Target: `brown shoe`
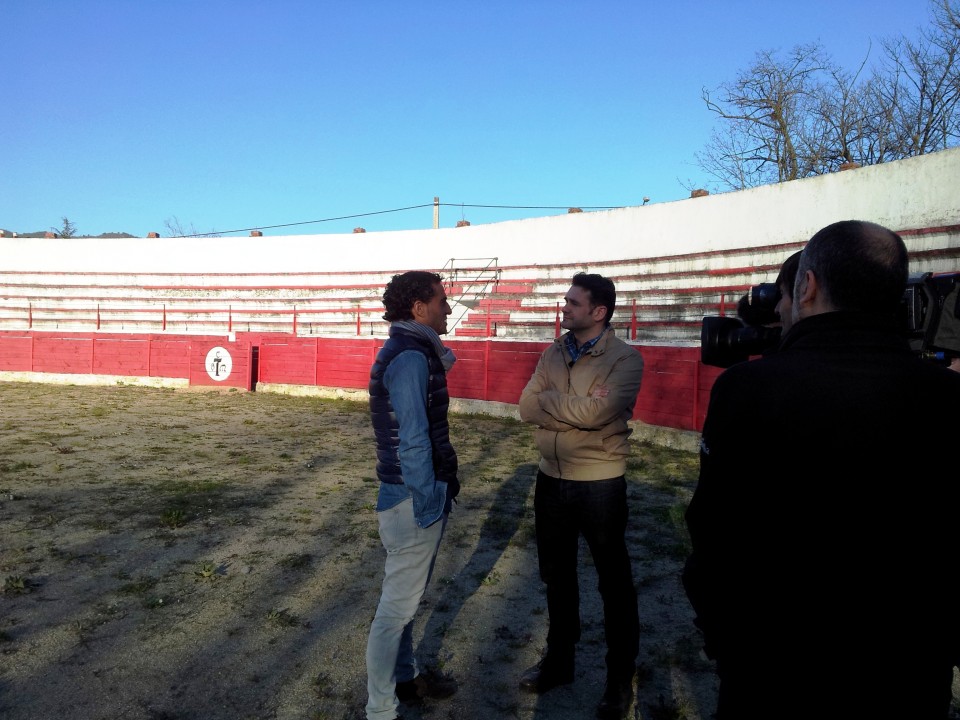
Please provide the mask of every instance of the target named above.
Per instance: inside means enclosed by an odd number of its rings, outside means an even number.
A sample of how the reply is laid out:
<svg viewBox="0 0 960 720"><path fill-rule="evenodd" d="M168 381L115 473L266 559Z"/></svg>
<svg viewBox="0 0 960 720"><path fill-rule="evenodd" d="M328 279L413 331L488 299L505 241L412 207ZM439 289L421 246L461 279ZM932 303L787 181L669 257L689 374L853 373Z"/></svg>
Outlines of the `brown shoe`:
<svg viewBox="0 0 960 720"><path fill-rule="evenodd" d="M399 702L410 705L422 703L424 699L443 699L451 696L458 690L458 684L454 679L443 676L431 670L426 670L418 674L412 681L397 682L395 691Z"/></svg>
<svg viewBox="0 0 960 720"><path fill-rule="evenodd" d="M554 659L547 653L539 663L524 672L519 682L519 688L541 695L558 686L572 683L574 679L574 664L572 659L563 661Z"/></svg>

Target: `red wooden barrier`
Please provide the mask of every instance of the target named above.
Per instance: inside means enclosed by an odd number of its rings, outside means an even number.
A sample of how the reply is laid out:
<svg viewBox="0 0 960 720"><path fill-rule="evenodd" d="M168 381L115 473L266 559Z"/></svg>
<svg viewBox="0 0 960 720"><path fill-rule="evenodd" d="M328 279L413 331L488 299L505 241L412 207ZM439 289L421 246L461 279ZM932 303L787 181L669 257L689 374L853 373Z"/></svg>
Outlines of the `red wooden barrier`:
<svg viewBox="0 0 960 720"><path fill-rule="evenodd" d="M0 371L62 373L179 378L189 379L191 385L235 387L252 390L256 382L355 389L367 388L370 367L385 338L322 337L298 338L283 334L238 333L236 342L224 336L155 335L92 333L52 333L0 331ZM699 363L699 347L635 346L645 360L644 375L633 418L654 425L686 430L701 430L712 383L722 370ZM548 341L461 340L445 339L458 359L448 378L452 397L516 404ZM253 356L257 352L258 370L255 378Z"/></svg>
<svg viewBox="0 0 960 720"><path fill-rule="evenodd" d="M216 386L242 388L248 390L253 390L252 364L252 347L249 342L225 342L221 339L199 339L190 344L190 369L189 380L191 386Z"/></svg>

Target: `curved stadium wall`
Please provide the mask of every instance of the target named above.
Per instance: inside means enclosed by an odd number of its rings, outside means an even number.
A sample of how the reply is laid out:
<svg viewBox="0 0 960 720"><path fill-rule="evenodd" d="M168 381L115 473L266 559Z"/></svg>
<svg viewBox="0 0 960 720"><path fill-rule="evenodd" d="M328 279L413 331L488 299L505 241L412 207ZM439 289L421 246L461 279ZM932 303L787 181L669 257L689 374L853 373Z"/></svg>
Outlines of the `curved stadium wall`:
<svg viewBox="0 0 960 720"><path fill-rule="evenodd" d="M443 274L454 302L453 328L446 339L460 358L449 379L456 409L510 415L541 350L558 334L559 301L576 271L598 272L613 278L619 292L614 328L645 356L645 375L635 414L637 425L651 433L662 427L695 433L701 428L710 386L719 371L699 361L699 335L702 316L734 314L737 299L752 285L773 280L781 262L823 226L840 219L869 219L901 232L910 252L912 271L943 272L960 270L960 206L954 197L960 172L960 148L925 156L788 183L667 203L464 227L341 235L222 238L73 239L0 238L0 380L226 386L262 391L363 396L369 366L387 331L378 296L393 273L409 269L433 269ZM228 353L229 373L211 374L216 352Z"/></svg>

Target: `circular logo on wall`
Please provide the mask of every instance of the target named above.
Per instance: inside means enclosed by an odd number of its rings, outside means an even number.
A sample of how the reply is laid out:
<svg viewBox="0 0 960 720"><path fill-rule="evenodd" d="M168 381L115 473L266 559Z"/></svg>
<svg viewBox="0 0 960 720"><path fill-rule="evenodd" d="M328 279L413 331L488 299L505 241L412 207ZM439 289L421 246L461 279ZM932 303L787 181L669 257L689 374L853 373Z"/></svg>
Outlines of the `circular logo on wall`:
<svg viewBox="0 0 960 720"><path fill-rule="evenodd" d="M230 353L223 347L217 346L210 349L206 356L205 365L208 374L214 381L225 381L229 376L232 369L232 359Z"/></svg>

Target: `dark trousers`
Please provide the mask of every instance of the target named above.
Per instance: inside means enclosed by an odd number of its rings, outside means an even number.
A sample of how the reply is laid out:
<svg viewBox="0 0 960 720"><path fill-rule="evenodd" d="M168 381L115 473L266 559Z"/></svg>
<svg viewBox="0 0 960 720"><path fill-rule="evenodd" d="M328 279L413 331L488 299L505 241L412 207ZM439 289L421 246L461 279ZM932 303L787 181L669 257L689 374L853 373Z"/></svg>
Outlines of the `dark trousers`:
<svg viewBox="0 0 960 720"><path fill-rule="evenodd" d="M923 652L885 655L881 652L862 656L844 651L837 655L838 647L822 644L812 649L830 657L812 656L803 649L784 655L771 655L754 662L743 662L732 666L720 657L717 667L720 681L716 719L721 720L809 720L815 718L852 718L930 720L947 720L951 703L953 668L947 661L936 662Z"/></svg>
<svg viewBox="0 0 960 720"><path fill-rule="evenodd" d="M589 547L598 575L598 587L603 603L605 633L607 645L606 663L608 675L620 678L632 675L639 650L639 619L636 589L633 582L631 564L624 539L628 514L625 477L596 481L574 481L557 479L538 472L535 494L535 519L540 575L546 586L549 618L548 653L560 658L568 655L572 659L575 645L580 639L579 587L577 571L579 535L583 535Z"/></svg>

